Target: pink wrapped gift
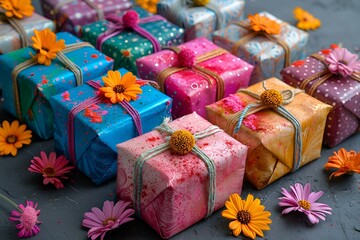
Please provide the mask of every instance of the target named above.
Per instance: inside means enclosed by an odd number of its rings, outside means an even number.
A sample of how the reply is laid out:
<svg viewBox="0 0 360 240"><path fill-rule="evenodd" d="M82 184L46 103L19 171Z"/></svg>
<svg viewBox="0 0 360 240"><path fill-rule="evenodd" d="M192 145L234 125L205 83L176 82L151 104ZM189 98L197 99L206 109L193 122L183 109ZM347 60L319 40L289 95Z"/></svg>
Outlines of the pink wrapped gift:
<svg viewBox="0 0 360 240"><path fill-rule="evenodd" d="M174 118L180 117L195 111L202 117L206 116L205 106L210 104L237 91L240 88L247 87L254 67L223 49L218 47L208 40L204 38L197 38L197 39L187 42L179 46L180 54L170 50L165 50L137 59L136 63L139 76L144 79L156 80L164 90L166 94L173 98L173 106L172 113ZM191 54L195 54L195 59L191 59ZM181 54L185 50L188 54Z"/></svg>
<svg viewBox="0 0 360 240"><path fill-rule="evenodd" d="M140 211L140 217L152 227L164 238L168 238L192 225L210 214L209 209L216 210L222 207L230 194L235 192L240 193L242 189L247 147L237 141L195 113L192 113L167 124L171 130L189 130L197 140L191 151L185 155L179 155L169 148L159 151L146 161L143 159L151 153L172 141L168 139L169 134L156 130L127 141L117 145L118 154L117 196L121 199L133 202L136 210ZM210 167L195 149L200 149L212 162L213 172ZM144 160L142 169L137 168L141 159ZM165 128L164 122L160 127ZM206 135L199 139L199 135ZM216 173L216 177L209 177ZM211 192L214 198L209 197ZM208 203L213 198L212 204ZM138 193L136 198L134 193ZM138 180L141 175L141 181Z"/></svg>

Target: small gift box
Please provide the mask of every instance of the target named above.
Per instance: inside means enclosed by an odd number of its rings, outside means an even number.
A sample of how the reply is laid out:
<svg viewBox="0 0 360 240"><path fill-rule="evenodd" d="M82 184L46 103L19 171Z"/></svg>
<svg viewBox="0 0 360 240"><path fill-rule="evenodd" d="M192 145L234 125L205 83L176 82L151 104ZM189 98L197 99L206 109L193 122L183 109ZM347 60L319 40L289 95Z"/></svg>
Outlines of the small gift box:
<svg viewBox="0 0 360 240"><path fill-rule="evenodd" d="M188 1L178 0L160 0L157 6L158 13L175 24L184 28L185 30L185 40L189 41L196 38L201 37L211 38L211 34L216 30L225 28L231 21L238 21L243 19L243 15L245 3L245 0L192 0Z"/></svg>
<svg viewBox="0 0 360 240"><path fill-rule="evenodd" d="M113 67L113 60L95 49L90 44L83 42L71 34L63 32L56 35L48 29L37 31L33 39L33 46L10 52L0 56L1 87L3 87L4 109L26 123L31 130L41 138L46 139L53 137L53 111L49 103L50 97L67 90L105 73Z"/></svg>
<svg viewBox="0 0 360 240"><path fill-rule="evenodd" d="M309 94L323 102L333 106L332 110L328 116L324 136L324 144L329 147L333 147L340 143L358 131L360 124L360 61L356 61L358 56L348 51L347 49L334 46L334 48L326 49L311 55L304 60L299 60L281 71L282 76L284 81L292 86L302 88Z"/></svg>
<svg viewBox="0 0 360 240"><path fill-rule="evenodd" d="M295 89L275 78L271 78L263 82L255 84L232 95L206 107L208 115L209 121L223 129L229 134L242 143L249 147L246 165L246 177L256 188L261 189L287 173L293 171L319 157L320 157L324 129L327 115L331 109L331 106L327 105L297 89Z"/></svg>
<svg viewBox="0 0 360 240"><path fill-rule="evenodd" d="M104 19L104 16L111 13L118 14L132 7L132 1L128 0L114 0L110 1L98 0L41 0L41 3L44 14L44 16L55 21L57 26L57 31L66 31L74 34L77 36L81 36L81 27L87 24Z"/></svg>
<svg viewBox="0 0 360 240"><path fill-rule="evenodd" d="M242 189L247 147L243 145L195 113L192 113L169 123L165 122L153 131L117 145L118 153L117 194L119 199L133 202L138 215L164 238L168 238L194 224L223 206L229 195L235 192L240 194Z"/></svg>
<svg viewBox="0 0 360 240"><path fill-rule="evenodd" d="M176 26L170 23L160 16L151 14L139 7L133 9L128 11L121 16L113 15L108 15L105 20L84 26L83 31L82 39L91 43L98 49L115 60L115 68L123 67L137 75L137 69L135 64L135 60L140 57L159 51L162 46L173 45L177 45L183 42L183 29Z"/></svg>
<svg viewBox="0 0 360 240"><path fill-rule="evenodd" d="M136 63L139 71L139 75L144 79L149 79L157 81L166 94L170 96L174 102L172 112L174 118L180 117L191 113L195 110L201 117L206 117L206 113L205 106L210 104L237 91L240 88L247 87L254 67L231 54L204 38L199 38L180 45L179 47L166 50L138 59Z"/></svg>
<svg viewBox="0 0 360 240"><path fill-rule="evenodd" d="M116 144L150 131L161 123L163 119L169 117L171 108L172 100L168 97L149 85L145 85L141 86L135 82L136 77L123 68L118 71L109 71L108 76L100 77L81 86L75 88L68 91L64 99L64 94L60 94L51 98L51 103L54 109L56 109L54 127L54 137L56 149L58 153L63 154L69 159L73 161L75 165L95 183L100 184L116 176L117 165L116 160L117 155Z"/></svg>
<svg viewBox="0 0 360 240"><path fill-rule="evenodd" d="M231 24L227 28L216 31L213 35L213 42L218 45L230 51L235 55L255 66L255 70L250 82L252 84L274 76L279 77L279 72L285 67L289 66L289 63L305 57L304 49L308 39L309 34L285 22L266 12L263 12L258 14L252 15L246 20Z"/></svg>

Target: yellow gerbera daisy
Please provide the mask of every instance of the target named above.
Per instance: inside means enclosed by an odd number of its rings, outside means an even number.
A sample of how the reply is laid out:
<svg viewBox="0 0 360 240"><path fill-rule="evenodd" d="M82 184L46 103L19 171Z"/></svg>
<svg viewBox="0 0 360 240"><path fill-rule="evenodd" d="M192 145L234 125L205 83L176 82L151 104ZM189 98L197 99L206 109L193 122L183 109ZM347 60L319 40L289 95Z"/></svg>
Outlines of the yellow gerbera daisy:
<svg viewBox="0 0 360 240"><path fill-rule="evenodd" d="M124 100L128 101L132 100L136 100L137 94L141 94L142 92L139 84L135 84L136 78L131 72L128 72L121 77L120 71L115 71L109 70L106 78L106 76L102 78L106 86L99 89L104 93L105 97L110 99L113 104L120 102Z"/></svg>
<svg viewBox="0 0 360 240"><path fill-rule="evenodd" d="M259 203L261 203L259 199L254 199L253 195L249 194L246 200L242 200L238 194L233 194L229 196L229 200L225 202L226 210L222 211L222 216L233 221L229 223L229 227L237 238L241 232L245 235L255 240L257 234L262 237L264 236L262 230L270 230L269 224L273 222L269 218L272 214L268 211L264 211L265 207Z"/></svg>
<svg viewBox="0 0 360 240"><path fill-rule="evenodd" d="M32 133L31 130L25 130L27 125L23 124L19 127L19 121L15 120L10 125L8 121L4 120L0 129L0 151L3 155L7 155L11 153L12 156L16 156L17 152L17 149L21 148L24 144L30 144L31 142Z"/></svg>
<svg viewBox="0 0 360 240"><path fill-rule="evenodd" d="M5 11L5 15L8 17L14 17L14 16L20 19L21 19L25 16L30 16L33 14L34 8L31 3L31 0L1 0L0 3L0 7L4 9Z"/></svg>
<svg viewBox="0 0 360 240"><path fill-rule="evenodd" d="M251 27L254 31L259 32L263 31L269 34L278 34L281 32L281 28L279 24L276 21L272 20L265 16L262 16L257 13L257 14L247 16L250 21Z"/></svg>
<svg viewBox="0 0 360 240"><path fill-rule="evenodd" d="M135 0L136 4L150 12L154 14L157 13L157 2L158 4L159 0Z"/></svg>
<svg viewBox="0 0 360 240"><path fill-rule="evenodd" d="M308 12L303 9L299 7L296 7L293 11L295 19L299 21L297 24L297 27L304 30L314 30L320 27L321 25L321 21L317 18L316 18Z"/></svg>
<svg viewBox="0 0 360 240"><path fill-rule="evenodd" d="M32 45L35 50L37 50L37 54L33 57L38 61L39 64L43 64L47 66L51 65L51 60L55 58L57 53L62 50L66 47L65 44L64 40L62 40L56 41L56 36L49 28L39 31L38 30L34 30L35 36L32 37L33 45Z"/></svg>

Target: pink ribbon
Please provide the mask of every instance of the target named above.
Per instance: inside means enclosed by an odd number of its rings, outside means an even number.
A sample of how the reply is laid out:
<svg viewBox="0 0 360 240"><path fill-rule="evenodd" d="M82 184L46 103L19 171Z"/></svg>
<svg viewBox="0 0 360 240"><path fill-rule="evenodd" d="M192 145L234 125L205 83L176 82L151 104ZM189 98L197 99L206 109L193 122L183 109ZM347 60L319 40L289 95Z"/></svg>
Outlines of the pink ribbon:
<svg viewBox="0 0 360 240"><path fill-rule="evenodd" d="M165 20L162 16L156 15L139 19L138 13L133 10L129 10L121 17L115 14L110 14L105 17L105 19L110 22L107 24L108 30L102 34L97 38L96 44L96 48L102 52L102 45L106 40L119 34L123 31L128 28L133 30L142 36L148 39L152 44L154 48L154 52L161 51L161 46L157 39L150 33L146 30L139 26L139 24L147 23L156 21Z"/></svg>

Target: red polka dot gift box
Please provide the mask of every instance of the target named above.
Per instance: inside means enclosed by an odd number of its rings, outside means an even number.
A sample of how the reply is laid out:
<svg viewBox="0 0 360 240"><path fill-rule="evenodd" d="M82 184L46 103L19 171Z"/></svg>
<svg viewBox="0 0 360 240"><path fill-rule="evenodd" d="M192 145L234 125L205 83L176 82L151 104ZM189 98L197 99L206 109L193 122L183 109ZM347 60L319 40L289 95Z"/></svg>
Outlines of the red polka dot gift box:
<svg viewBox="0 0 360 240"><path fill-rule="evenodd" d="M284 81L292 86L303 89L309 94L323 102L333 106L332 110L329 114L326 123L324 137L324 144L329 147L334 147L352 135L358 133L360 124L360 61L357 60L358 56L350 52L349 50L332 45L329 49L325 49L317 53L311 55L303 60L295 62L290 66L281 71L282 77Z"/></svg>

